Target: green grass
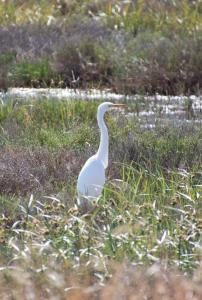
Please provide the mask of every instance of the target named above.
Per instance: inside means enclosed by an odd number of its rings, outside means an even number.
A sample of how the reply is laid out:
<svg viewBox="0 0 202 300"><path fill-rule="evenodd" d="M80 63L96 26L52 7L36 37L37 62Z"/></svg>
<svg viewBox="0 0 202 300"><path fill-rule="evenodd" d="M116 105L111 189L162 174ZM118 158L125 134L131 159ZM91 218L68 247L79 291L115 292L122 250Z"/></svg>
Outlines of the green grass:
<svg viewBox="0 0 202 300"><path fill-rule="evenodd" d="M46 87L49 80L50 81L52 77L51 71L48 60L46 59L41 59L40 61L36 61L32 62L26 60L22 61L16 65L12 74L12 79L15 83L15 85L20 86L24 85L27 86L42 86Z"/></svg>
<svg viewBox="0 0 202 300"><path fill-rule="evenodd" d="M0 107L0 123L2 127L1 134L1 144L5 146L16 147L14 146L32 147L36 146L46 147L53 151L67 145L71 149L76 149L84 151L89 148L94 151L98 147L99 139L96 116L97 103L92 101L61 101L43 98L38 100L29 100L22 103L6 100ZM153 170L158 170L159 168L176 168L181 166L197 168L200 166L201 158L201 132L200 128L194 128L190 129L183 126L177 129L173 127L166 126L157 128L155 131L146 131L141 128L136 117L129 120L120 116L120 121L107 114L107 119L110 135L110 146L112 155L116 154L116 159L124 158L128 164L132 161L139 163L146 168ZM134 111L133 103L128 103L128 111ZM117 150L117 142L120 146ZM191 155L195 150L195 156Z"/></svg>
<svg viewBox="0 0 202 300"><path fill-rule="evenodd" d="M49 16L53 14L54 12L54 3L53 5L54 0L50 5L49 1L37 1L39 2L35 3L32 1L22 1L14 3L13 1L8 1L5 3L1 3L0 8L0 24L4 26L9 25L15 23L20 24L30 22L43 21L47 21Z"/></svg>
<svg viewBox="0 0 202 300"><path fill-rule="evenodd" d="M93 135L89 125L95 123L96 117L96 109L97 105L95 103L89 102L87 112L86 109L86 105L81 102L62 101L43 99L38 101L33 100L20 105L11 101L5 102L0 108L0 123L5 125L5 131L2 132L2 140L9 144L18 145L20 144L24 146L46 146L52 149L67 145L71 147L81 147L85 144L85 140L94 139L99 134Z"/></svg>
<svg viewBox="0 0 202 300"><path fill-rule="evenodd" d="M22 1L14 3L11 0L1 4L0 9L0 25L8 25L12 23L20 24L30 22L47 22L51 16L60 19L66 16L75 18L75 15L79 13L82 17L90 15L99 16L103 22L107 22L110 26L114 27L115 25L128 31L135 32L147 29L154 31L167 31L172 29L191 32L196 31L201 24L201 2L199 1L190 4L189 1L185 0L178 2L168 3L165 1L152 1L149 3L143 0L123 2L119 0L113 1L103 1L95 3L92 1L87 0L83 1L71 1L68 3L62 5L62 1L40 1L36 3L32 1Z"/></svg>
<svg viewBox="0 0 202 300"><path fill-rule="evenodd" d="M159 261L166 261L168 265L177 267L184 272L189 273L199 266L201 257L200 243L201 215L201 175L197 178L197 174L182 172L173 172L169 180L160 174L154 175L144 170L138 171L131 167L123 167L123 182L118 188L108 184L103 196L95 210L88 216L69 210L72 206L76 195L72 193L70 199L67 203L64 198L37 198L21 200L21 205L16 209L16 204L11 203L6 205L2 197L1 215L5 215L6 210L8 215L1 221L1 257L4 261L14 259L19 263L26 258L23 253L28 246L32 252L37 247L42 256L37 259L37 265L31 265L32 272L36 272L36 268L49 266L47 259L47 252L57 258L58 262L66 262L69 266L90 264L94 274L98 271L103 279L109 275L110 261L121 262L127 259L141 265L147 265ZM20 246L20 250L16 249L15 245ZM45 244L50 245L46 251Z"/></svg>
<svg viewBox="0 0 202 300"><path fill-rule="evenodd" d="M80 169L85 160L96 151L99 141L99 137L96 121L97 102L64 101L41 99L19 103L11 100L0 104L0 126L1 130L0 163L1 172L0 179L0 251L2 291L7 287L11 290L20 293L20 289L30 283L35 296L47 286L51 291L55 284L63 288L53 292L63 296L63 289L72 285L71 277L76 285L101 285L109 279L114 272L114 265L129 262L139 266L147 267L158 264L177 269L190 277L199 268L201 260L201 239L202 213L201 132L201 127L190 130L183 128L160 128L153 131L142 130L135 118L129 121L124 117L119 115L115 118L109 113L106 118L110 136L110 165L107 172L107 182L102 197L92 212L87 214L75 209L76 199L76 180ZM21 299L27 292L22 292ZM130 111L130 102L127 107Z"/></svg>

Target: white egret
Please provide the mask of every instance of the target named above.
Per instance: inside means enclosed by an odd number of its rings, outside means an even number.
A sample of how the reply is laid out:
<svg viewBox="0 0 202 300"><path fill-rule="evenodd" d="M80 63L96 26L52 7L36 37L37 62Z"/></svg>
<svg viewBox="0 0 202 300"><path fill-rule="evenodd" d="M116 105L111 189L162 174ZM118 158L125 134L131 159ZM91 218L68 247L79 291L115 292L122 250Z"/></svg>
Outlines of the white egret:
<svg viewBox="0 0 202 300"><path fill-rule="evenodd" d="M99 128L101 133L100 142L99 148L96 154L89 158L84 165L79 174L77 183L78 203L82 205L82 202L86 203L86 200L90 204L99 199L102 193L103 187L105 183L105 170L108 165L108 155L109 141L108 130L104 120L104 116L105 112L112 108L121 108L125 107L125 104L114 104L110 102L105 102L100 104L98 108L97 115L97 120Z"/></svg>

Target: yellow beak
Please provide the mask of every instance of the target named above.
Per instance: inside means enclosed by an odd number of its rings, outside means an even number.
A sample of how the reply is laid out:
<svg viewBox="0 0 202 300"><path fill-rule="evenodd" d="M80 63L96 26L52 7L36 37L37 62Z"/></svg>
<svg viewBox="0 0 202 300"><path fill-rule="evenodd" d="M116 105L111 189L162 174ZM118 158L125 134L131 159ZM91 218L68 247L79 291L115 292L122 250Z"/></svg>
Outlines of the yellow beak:
<svg viewBox="0 0 202 300"><path fill-rule="evenodd" d="M122 104L116 103L118 104L111 104L110 107L113 108L123 108L127 107L126 104Z"/></svg>

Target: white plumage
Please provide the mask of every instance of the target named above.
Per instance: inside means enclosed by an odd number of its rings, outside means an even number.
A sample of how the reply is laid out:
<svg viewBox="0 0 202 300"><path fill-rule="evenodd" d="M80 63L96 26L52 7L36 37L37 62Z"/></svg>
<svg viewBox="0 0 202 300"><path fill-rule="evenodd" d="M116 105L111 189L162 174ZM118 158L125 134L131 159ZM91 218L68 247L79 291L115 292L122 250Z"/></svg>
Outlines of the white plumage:
<svg viewBox="0 0 202 300"><path fill-rule="evenodd" d="M101 134L100 143L99 148L96 154L89 158L84 165L79 174L77 184L78 202L81 203L85 199L91 202L99 199L102 193L103 187L105 183L105 170L108 165L108 155L109 141L108 130L104 120L104 115L106 111L110 108L124 107L124 104L114 104L110 102L104 102L98 106L97 117L98 124Z"/></svg>

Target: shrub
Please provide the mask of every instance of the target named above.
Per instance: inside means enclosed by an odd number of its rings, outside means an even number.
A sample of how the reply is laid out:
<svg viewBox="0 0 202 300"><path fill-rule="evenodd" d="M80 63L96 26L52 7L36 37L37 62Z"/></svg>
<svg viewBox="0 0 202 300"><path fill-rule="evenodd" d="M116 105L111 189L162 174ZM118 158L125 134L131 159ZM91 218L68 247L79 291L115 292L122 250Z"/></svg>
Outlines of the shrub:
<svg viewBox="0 0 202 300"><path fill-rule="evenodd" d="M175 2L151 0L125 1L116 0L108 1L57 1L41 1L36 4L31 2L27 3L23 1L14 4L9 1L0 8L0 18L8 10L8 19L5 23L7 27L0 27L0 54L16 53L11 65L6 63L0 74L1 81L0 86L16 85L39 86L109 87L118 92L133 93L162 93L166 94L199 93L202 87L201 70L202 63L201 2L184 0ZM16 15L11 26L11 19L16 8ZM21 17L23 7L25 12ZM27 22L30 10L30 20Z"/></svg>
<svg viewBox="0 0 202 300"><path fill-rule="evenodd" d="M153 93L157 92L166 94L196 93L200 91L202 87L202 76L201 69L197 67L202 64L202 44L201 33L199 32L193 37L184 36L186 37L172 35L169 37L163 36L159 33L144 32L139 34L133 39L131 39L126 47L126 51L125 58L119 58L120 64L116 66L114 61L113 64L115 69L116 68L118 72L114 72L115 76L115 86L119 87L119 90L127 92L144 92Z"/></svg>
<svg viewBox="0 0 202 300"><path fill-rule="evenodd" d="M19 63L15 66L13 71L12 74L12 80L16 86L24 86L45 87L50 84L52 77L52 73L47 59L42 59L40 60L31 62L27 60L24 60Z"/></svg>
<svg viewBox="0 0 202 300"><path fill-rule="evenodd" d="M16 53L13 51L9 52L1 53L0 56L0 90L7 90L7 89L9 85L9 78L8 74L11 69L13 64L15 60Z"/></svg>
<svg viewBox="0 0 202 300"><path fill-rule="evenodd" d="M72 152L62 147L58 152L51 152L44 148L32 149L27 149L19 148L17 149L1 151L0 156L0 189L1 193L21 195L30 193L47 192L52 192L57 186L66 185L71 181L75 179L74 178L78 174L82 160L78 159L78 156Z"/></svg>

